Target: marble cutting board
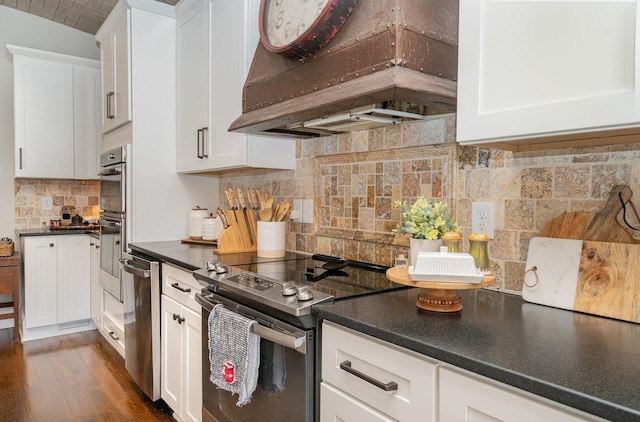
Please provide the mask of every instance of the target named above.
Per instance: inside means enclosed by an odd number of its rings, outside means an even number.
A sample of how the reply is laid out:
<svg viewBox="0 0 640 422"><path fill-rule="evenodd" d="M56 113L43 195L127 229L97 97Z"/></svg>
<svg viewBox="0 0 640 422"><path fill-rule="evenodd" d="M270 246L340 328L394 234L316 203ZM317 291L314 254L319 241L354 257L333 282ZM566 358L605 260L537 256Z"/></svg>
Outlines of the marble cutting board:
<svg viewBox="0 0 640 422"><path fill-rule="evenodd" d="M539 237L531 238L527 260L523 298L529 302L640 323L640 245L636 244ZM535 265L538 283L532 287L536 280L534 272L530 270Z"/></svg>

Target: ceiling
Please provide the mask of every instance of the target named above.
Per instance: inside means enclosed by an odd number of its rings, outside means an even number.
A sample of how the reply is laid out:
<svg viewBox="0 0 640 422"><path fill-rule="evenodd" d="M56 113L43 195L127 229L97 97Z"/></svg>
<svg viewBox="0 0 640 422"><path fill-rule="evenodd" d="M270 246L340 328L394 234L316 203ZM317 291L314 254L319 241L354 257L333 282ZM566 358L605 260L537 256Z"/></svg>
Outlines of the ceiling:
<svg viewBox="0 0 640 422"><path fill-rule="evenodd" d="M0 0L0 5L9 7L54 21L87 33L94 35L100 27L110 12L119 0ZM156 0L166 4L174 5L179 1L177 0Z"/></svg>

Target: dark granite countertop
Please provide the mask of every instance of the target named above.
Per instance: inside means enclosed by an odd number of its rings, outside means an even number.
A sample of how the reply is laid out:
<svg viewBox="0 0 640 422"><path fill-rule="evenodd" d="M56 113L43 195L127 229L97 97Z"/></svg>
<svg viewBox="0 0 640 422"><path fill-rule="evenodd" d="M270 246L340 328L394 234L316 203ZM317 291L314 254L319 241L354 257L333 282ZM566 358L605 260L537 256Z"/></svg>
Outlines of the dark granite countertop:
<svg viewBox="0 0 640 422"><path fill-rule="evenodd" d="M414 306L419 289L410 289L336 301L333 305L315 305L314 310L319 317L439 360L601 417L613 421L640 421L640 325L528 303L518 296L489 290L461 291L464 309L455 314L440 314L423 311Z"/></svg>
<svg viewBox="0 0 640 422"><path fill-rule="evenodd" d="M84 227L72 229L52 229L48 227L37 228L21 229L16 229L15 234L20 237L37 236L62 235L70 235L87 234L92 235L95 237L99 237L99 228L96 226L91 227L87 226L88 227Z"/></svg>
<svg viewBox="0 0 640 422"><path fill-rule="evenodd" d="M267 262L274 260L267 258L258 258L256 252L236 253L220 255L213 254L213 246L183 243L176 239L175 241L138 242L129 245L131 249L164 262L168 262L188 270L192 271L206 267L206 262L211 261L216 262L221 261L231 265L236 265L248 263L255 263L263 260ZM284 258L285 260L287 256L292 257L294 253L288 251Z"/></svg>

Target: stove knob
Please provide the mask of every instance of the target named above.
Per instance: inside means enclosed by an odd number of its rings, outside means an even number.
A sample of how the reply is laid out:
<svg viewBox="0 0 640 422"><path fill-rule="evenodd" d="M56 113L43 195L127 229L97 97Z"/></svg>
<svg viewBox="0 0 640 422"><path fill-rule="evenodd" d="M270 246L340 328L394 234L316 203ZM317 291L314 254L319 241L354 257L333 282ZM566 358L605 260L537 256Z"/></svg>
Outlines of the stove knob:
<svg viewBox="0 0 640 422"><path fill-rule="evenodd" d="M313 298L313 293L310 287L306 286L305 286L298 288L297 292L297 296L296 296L299 301L305 301L309 300Z"/></svg>
<svg viewBox="0 0 640 422"><path fill-rule="evenodd" d="M282 285L281 292L283 296L291 296L296 294L297 293L297 289L294 281L290 281L286 282Z"/></svg>

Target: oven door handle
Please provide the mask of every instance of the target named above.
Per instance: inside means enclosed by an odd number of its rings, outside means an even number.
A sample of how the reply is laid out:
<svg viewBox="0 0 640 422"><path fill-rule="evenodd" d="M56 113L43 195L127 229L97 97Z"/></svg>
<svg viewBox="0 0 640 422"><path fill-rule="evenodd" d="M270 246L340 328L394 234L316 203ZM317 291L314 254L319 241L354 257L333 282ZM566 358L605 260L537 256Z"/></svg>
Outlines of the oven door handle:
<svg viewBox="0 0 640 422"><path fill-rule="evenodd" d="M121 223L120 222L103 219L100 219L99 221L99 225L103 227L112 228L119 228L121 227Z"/></svg>
<svg viewBox="0 0 640 422"><path fill-rule="evenodd" d="M122 173L122 169L119 167L108 167L98 173L99 176L110 176L119 175Z"/></svg>
<svg viewBox="0 0 640 422"><path fill-rule="evenodd" d="M145 278L151 278L151 273L150 269L136 266L130 264L131 261L127 259L120 259L119 261L122 269L126 272L138 277Z"/></svg>
<svg viewBox="0 0 640 422"><path fill-rule="evenodd" d="M251 330L260 337L287 348L295 350L306 355L306 337L304 336L297 337L289 334L278 331L260 324L260 323L256 321L252 326ZM195 298L198 303L208 312L212 312L214 306L221 303L217 301L213 304L209 299L204 299L201 295L196 293Z"/></svg>

